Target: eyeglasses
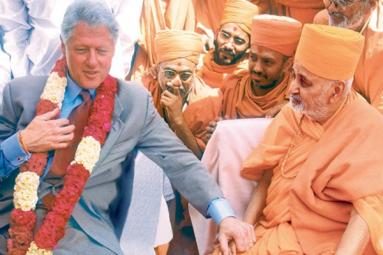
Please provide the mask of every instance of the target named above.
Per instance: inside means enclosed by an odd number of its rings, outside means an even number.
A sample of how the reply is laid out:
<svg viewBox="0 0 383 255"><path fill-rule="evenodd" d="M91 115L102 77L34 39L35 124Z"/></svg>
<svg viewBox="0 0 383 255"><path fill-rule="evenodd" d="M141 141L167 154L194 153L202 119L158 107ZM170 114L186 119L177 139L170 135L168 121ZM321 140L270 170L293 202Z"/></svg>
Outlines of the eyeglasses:
<svg viewBox="0 0 383 255"><path fill-rule="evenodd" d="M192 76L194 74L190 71L183 71L177 72L171 69L164 69L163 71L165 78L170 79L168 80L173 80L178 74L179 76L181 81L185 82L189 80Z"/></svg>

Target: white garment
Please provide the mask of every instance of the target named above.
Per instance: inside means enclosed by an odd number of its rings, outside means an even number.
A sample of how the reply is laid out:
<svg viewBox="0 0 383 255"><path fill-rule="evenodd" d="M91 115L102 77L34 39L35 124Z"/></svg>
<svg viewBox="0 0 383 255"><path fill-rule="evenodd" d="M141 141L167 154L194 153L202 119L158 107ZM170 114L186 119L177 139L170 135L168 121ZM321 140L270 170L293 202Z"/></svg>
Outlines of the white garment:
<svg viewBox="0 0 383 255"><path fill-rule="evenodd" d="M47 75L51 70L56 60L61 56L60 37L60 27L66 8L75 0L0 0L0 25L4 31L4 51L10 55L10 64L13 77L18 77L28 75ZM116 47L115 55L110 73L117 78L124 78L130 69L130 64L134 51L134 44L138 38L139 30L139 20L142 8L142 0L105 0L115 15L120 27L120 36L117 42Z"/></svg>
<svg viewBox="0 0 383 255"><path fill-rule="evenodd" d="M0 106L2 103L2 92L4 87L7 83L7 81L11 79L11 74L9 62L10 60L9 55L7 55L1 48L1 44L0 47Z"/></svg>
<svg viewBox="0 0 383 255"><path fill-rule="evenodd" d="M245 179L240 176L243 161L250 155L252 151L261 140L266 129L272 119L270 118L255 118L253 119L244 119L226 120L218 122L217 127L207 145L201 161L218 184L224 196L233 208L235 214L239 219L243 219L247 207L251 198L253 190L256 184L255 182ZM199 252L200 255L205 254L212 249L216 236L217 230L217 226L211 219L207 219L189 204L189 211Z"/></svg>

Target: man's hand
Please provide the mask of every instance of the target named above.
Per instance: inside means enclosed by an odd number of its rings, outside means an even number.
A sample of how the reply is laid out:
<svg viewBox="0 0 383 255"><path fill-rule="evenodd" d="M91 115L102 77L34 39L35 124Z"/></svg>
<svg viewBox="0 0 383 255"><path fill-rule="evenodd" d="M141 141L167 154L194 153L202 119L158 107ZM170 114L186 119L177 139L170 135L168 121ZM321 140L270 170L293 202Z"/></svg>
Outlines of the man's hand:
<svg viewBox="0 0 383 255"><path fill-rule="evenodd" d="M169 124L175 124L179 125L182 124L183 120L183 116L182 109L183 100L181 96L180 95L179 89L178 87L174 87L174 94L167 90L166 90L161 94L161 98L160 102L166 109L168 119L171 123Z"/></svg>
<svg viewBox="0 0 383 255"><path fill-rule="evenodd" d="M58 149L62 149L67 147L73 138L75 125L69 125L69 119L55 119L59 113L59 109L57 107L56 109L41 115L35 117L24 130L22 130L20 134L22 138L24 144L28 149L29 152L46 152L50 150Z"/></svg>
<svg viewBox="0 0 383 255"><path fill-rule="evenodd" d="M233 217L228 217L223 219L219 226L218 240L220 244L220 248L223 255L228 255L232 253L233 247L237 247L236 248L238 252L246 252L254 244L256 240L253 226L237 219ZM229 242L233 239L235 243L229 249Z"/></svg>
<svg viewBox="0 0 383 255"><path fill-rule="evenodd" d="M207 144L214 132L217 126L217 122L221 121L222 120L224 119L221 117L219 117L214 120L215 121L210 121L207 127L206 128L206 133L204 137L203 138L204 142Z"/></svg>

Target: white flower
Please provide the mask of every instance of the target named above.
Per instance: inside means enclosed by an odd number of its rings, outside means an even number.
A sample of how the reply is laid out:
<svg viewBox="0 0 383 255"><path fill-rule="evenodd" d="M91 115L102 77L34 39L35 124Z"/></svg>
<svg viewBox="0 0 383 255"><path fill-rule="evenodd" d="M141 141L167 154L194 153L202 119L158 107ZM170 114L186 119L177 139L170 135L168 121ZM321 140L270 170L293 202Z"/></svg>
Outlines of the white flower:
<svg viewBox="0 0 383 255"><path fill-rule="evenodd" d="M38 247L37 246L35 242L33 241L32 241L26 254L27 255L53 255L53 252L50 250L42 249Z"/></svg>
<svg viewBox="0 0 383 255"><path fill-rule="evenodd" d="M79 164L82 164L91 174L93 169L99 158L101 147L100 143L92 137L88 136L83 138L80 142L76 151L74 161Z"/></svg>
<svg viewBox="0 0 383 255"><path fill-rule="evenodd" d="M39 176L33 172L28 171L24 172L18 174L14 188L14 205L16 209L20 209L23 211L29 211L35 209L35 206L38 200L37 192L39 184Z"/></svg>
<svg viewBox="0 0 383 255"><path fill-rule="evenodd" d="M53 103L57 104L61 109L61 104L63 100L66 86L67 85L67 81L66 77L60 77L57 72L52 72L49 76L40 99L50 100Z"/></svg>

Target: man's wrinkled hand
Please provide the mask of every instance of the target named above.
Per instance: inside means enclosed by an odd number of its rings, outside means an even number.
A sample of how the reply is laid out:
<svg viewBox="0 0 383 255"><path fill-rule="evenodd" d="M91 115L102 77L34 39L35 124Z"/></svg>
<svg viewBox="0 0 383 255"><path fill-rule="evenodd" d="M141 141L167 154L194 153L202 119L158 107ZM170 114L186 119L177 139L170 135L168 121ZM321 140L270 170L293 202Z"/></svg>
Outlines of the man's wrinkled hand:
<svg viewBox="0 0 383 255"><path fill-rule="evenodd" d="M214 121L210 121L207 127L206 128L206 132L203 138L203 140L205 143L209 143L208 142L212 136L217 126L217 123L222 120L224 119L222 117L218 117L220 118L216 118Z"/></svg>
<svg viewBox="0 0 383 255"><path fill-rule="evenodd" d="M29 152L46 152L52 150L65 148L69 145L72 140L74 136L74 125L70 125L69 120L67 119L55 119L59 113L59 109L57 107L56 109L41 115L35 117L24 130L20 131L20 134L22 138L23 144L27 147Z"/></svg>
<svg viewBox="0 0 383 255"><path fill-rule="evenodd" d="M254 229L252 225L241 221L233 217L227 217L220 223L219 228L218 236L217 237L220 245L220 249L223 255L228 255L234 253L230 250L234 249L231 247L236 247L237 252L245 252L252 247L255 242L255 236ZM229 248L229 242L233 240L234 244Z"/></svg>

